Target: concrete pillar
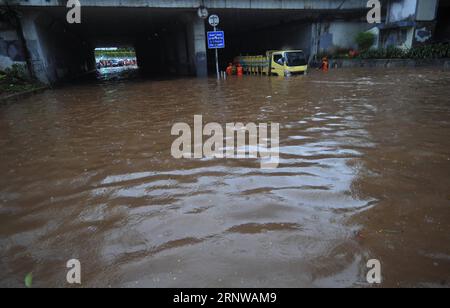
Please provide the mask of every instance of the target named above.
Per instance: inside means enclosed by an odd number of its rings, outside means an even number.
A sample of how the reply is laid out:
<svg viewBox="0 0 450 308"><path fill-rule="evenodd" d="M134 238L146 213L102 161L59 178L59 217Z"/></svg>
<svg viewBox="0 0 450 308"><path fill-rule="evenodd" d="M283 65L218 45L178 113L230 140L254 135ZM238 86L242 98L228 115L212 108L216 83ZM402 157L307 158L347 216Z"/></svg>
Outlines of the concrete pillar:
<svg viewBox="0 0 450 308"><path fill-rule="evenodd" d="M189 50L191 66L193 66L194 71L197 77L203 78L208 76L207 63L206 35L205 30L205 21L201 19L195 15L191 16L191 20L188 24L188 30Z"/></svg>
<svg viewBox="0 0 450 308"><path fill-rule="evenodd" d="M310 63L315 60L316 60L315 57L319 54L320 50L320 38L321 34L322 26L320 22L316 22L311 24L311 31L310 52L309 61Z"/></svg>
<svg viewBox="0 0 450 308"><path fill-rule="evenodd" d="M42 46L43 42L37 27L37 19L40 14L33 12L24 14L21 18L22 27L28 50L29 50L31 55L32 69L37 79L42 82L48 84L54 81L48 73L48 64L46 60L46 55L44 52L45 48Z"/></svg>
<svg viewBox="0 0 450 308"><path fill-rule="evenodd" d="M61 80L79 77L95 69L95 63L94 48L89 42L82 39L69 31L60 31L65 26L64 22L57 22L44 13L32 12L25 12L21 18L24 37L31 57L32 69L37 79L44 83L49 84L55 83Z"/></svg>

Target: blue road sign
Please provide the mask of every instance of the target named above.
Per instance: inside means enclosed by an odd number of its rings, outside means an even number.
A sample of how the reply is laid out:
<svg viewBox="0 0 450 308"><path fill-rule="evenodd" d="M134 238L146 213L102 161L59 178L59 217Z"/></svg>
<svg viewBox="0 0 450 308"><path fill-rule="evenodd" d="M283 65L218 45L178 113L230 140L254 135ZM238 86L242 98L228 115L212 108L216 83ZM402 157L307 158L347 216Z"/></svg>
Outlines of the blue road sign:
<svg viewBox="0 0 450 308"><path fill-rule="evenodd" d="M225 36L224 31L213 31L207 33L208 47L210 49L221 49L225 48Z"/></svg>

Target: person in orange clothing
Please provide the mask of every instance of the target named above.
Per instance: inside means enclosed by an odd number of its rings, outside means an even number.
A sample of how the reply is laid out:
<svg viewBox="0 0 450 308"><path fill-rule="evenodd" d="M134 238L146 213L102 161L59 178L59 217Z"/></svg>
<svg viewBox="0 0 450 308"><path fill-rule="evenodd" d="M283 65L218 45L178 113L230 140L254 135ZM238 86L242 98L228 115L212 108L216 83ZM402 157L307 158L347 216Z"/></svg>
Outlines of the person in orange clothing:
<svg viewBox="0 0 450 308"><path fill-rule="evenodd" d="M237 66L237 75L239 76L243 76L243 68L239 63Z"/></svg>
<svg viewBox="0 0 450 308"><path fill-rule="evenodd" d="M324 57L322 60L321 70L324 72L328 72L329 70L329 62L327 57Z"/></svg>
<svg viewBox="0 0 450 308"><path fill-rule="evenodd" d="M231 63L229 63L228 67L226 69L226 73L229 77L230 76L233 74L233 64Z"/></svg>

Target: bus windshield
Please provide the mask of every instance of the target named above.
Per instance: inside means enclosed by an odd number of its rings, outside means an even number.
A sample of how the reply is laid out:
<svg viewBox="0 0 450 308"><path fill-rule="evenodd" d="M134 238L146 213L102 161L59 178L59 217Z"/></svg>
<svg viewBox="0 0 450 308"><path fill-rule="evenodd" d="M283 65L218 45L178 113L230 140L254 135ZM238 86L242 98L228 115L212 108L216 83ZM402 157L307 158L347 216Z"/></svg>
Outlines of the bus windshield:
<svg viewBox="0 0 450 308"><path fill-rule="evenodd" d="M303 52L287 52L286 55L286 62L287 66L292 67L299 66L303 66L307 65L307 62L305 56Z"/></svg>

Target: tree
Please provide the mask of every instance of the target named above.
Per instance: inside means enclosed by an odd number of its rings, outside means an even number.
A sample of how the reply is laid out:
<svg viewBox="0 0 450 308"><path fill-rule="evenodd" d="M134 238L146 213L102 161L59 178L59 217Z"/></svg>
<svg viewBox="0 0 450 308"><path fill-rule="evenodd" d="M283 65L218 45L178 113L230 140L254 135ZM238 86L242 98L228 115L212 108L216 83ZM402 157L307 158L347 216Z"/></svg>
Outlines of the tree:
<svg viewBox="0 0 450 308"><path fill-rule="evenodd" d="M356 36L355 40L361 52L363 52L367 51L374 45L375 41L375 36L373 33L369 32L361 32Z"/></svg>

